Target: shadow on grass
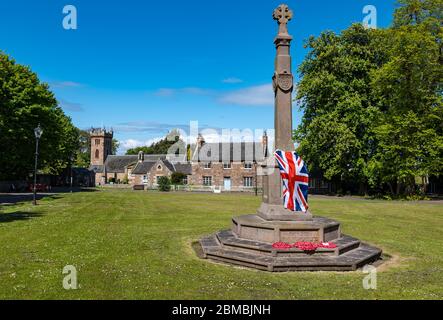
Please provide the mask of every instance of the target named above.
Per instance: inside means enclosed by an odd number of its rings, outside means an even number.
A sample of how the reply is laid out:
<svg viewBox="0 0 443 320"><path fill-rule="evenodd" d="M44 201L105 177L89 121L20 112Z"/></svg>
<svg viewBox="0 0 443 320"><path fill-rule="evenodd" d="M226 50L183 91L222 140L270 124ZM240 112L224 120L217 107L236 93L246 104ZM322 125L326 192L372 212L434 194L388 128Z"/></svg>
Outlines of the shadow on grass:
<svg viewBox="0 0 443 320"><path fill-rule="evenodd" d="M25 202L31 202L33 199L33 192L28 192L26 193L4 193L0 194L0 204L5 206L12 205ZM59 188L55 188L50 192L45 192L37 193L36 197L37 201L44 200L42 199L49 200L55 200L63 198L63 194L70 193L70 188L61 187ZM97 192L98 190L94 188L73 188L72 193L84 192Z"/></svg>
<svg viewBox="0 0 443 320"><path fill-rule="evenodd" d="M0 214L0 223L5 223L17 221L29 220L35 218L37 218L43 216L43 214L39 213L24 212L18 211L16 212Z"/></svg>

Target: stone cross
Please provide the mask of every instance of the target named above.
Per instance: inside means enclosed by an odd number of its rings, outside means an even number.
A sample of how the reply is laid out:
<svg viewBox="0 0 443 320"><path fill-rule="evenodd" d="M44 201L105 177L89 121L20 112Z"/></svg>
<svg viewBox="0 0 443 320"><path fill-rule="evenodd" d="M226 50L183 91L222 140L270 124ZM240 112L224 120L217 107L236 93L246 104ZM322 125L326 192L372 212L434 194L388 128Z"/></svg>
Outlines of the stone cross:
<svg viewBox="0 0 443 320"><path fill-rule="evenodd" d="M292 18L293 14L287 5L282 4L274 11L273 18L279 23L279 30L276 38L274 42L276 46L277 52L275 60L275 70L273 78L273 83L275 98L275 117L274 121L275 133L275 148L285 151L294 151L294 143L292 139L292 97L293 87L292 62L290 52L290 45L292 38L288 33L287 24ZM263 183L264 191L262 204L258 211L258 215L266 220L277 221L312 220L312 216L310 213L292 212L284 208L282 196L282 182L276 161L272 161L271 168L267 165L268 174L263 177ZM275 150L271 150L269 155L273 160Z"/></svg>
<svg viewBox="0 0 443 320"><path fill-rule="evenodd" d="M292 21L293 13L286 4L280 4L274 11L273 16L274 20L277 20L279 24L279 34L288 34L287 25L287 24L291 19Z"/></svg>

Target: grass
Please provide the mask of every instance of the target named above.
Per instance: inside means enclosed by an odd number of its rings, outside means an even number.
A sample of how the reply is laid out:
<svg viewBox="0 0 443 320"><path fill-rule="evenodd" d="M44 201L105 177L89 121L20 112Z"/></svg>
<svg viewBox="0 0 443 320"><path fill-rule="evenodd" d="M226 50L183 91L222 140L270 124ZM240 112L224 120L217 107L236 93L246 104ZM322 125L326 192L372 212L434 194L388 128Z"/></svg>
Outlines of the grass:
<svg viewBox="0 0 443 320"><path fill-rule="evenodd" d="M64 194L43 200L37 208L27 204L4 207L0 213L0 299L443 299L443 204L426 202L405 202L312 197L310 206L315 214L335 218L342 222L344 232L380 247L393 258L379 269L376 290L364 290L362 284L364 275L361 271L348 273L321 272L317 273L292 273L274 274L225 266L198 259L190 245L204 235L229 228L231 216L252 213L258 208L260 198L248 195L223 195L172 193L167 194L109 190L104 191ZM80 288L76 290L64 290L62 269L66 264L77 267Z"/></svg>

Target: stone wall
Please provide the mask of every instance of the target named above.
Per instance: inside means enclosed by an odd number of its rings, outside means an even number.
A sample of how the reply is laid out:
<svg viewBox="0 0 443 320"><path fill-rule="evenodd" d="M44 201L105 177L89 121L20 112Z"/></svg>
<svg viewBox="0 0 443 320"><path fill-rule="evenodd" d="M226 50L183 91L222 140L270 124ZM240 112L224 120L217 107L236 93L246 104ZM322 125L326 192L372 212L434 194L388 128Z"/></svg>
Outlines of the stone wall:
<svg viewBox="0 0 443 320"><path fill-rule="evenodd" d="M231 169L224 169L224 164L219 162L215 163L212 163L210 169L206 169L204 162L192 163L192 174L189 183L194 186L203 186L203 177L207 176L212 178L212 186L224 190L224 179L229 177L231 181L231 191L242 191L249 190L253 191L256 187L260 189L262 188L262 177L257 176L257 164L253 164L252 169L246 169L243 163L231 163ZM252 177L252 187L244 187L244 177Z"/></svg>

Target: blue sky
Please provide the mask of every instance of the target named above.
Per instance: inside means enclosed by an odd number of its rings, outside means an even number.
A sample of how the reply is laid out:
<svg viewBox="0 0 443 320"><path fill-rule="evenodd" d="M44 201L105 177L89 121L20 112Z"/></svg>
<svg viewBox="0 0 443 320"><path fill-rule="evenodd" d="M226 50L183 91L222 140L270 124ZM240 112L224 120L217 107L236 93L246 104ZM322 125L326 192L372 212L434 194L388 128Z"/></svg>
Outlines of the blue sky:
<svg viewBox="0 0 443 320"><path fill-rule="evenodd" d="M157 1L145 0L108 1L102 0L61 0L30 1L17 0L0 2L0 48L22 64L30 65L43 81L48 82L65 111L79 128L107 126L115 128L116 138L122 142L122 149L145 143L162 136L171 128L189 126L189 121L198 121L202 128L264 129L273 127L272 91L270 86L275 52L273 41L277 31L277 24L272 18L272 11L283 1L226 0L222 1L184 0ZM290 22L289 29L294 38L292 45L293 69L297 79L296 69L306 53L302 43L311 35L316 35L325 30L341 31L354 22L362 22L364 15L362 11L365 4L377 7L378 27L390 26L396 0L288 0L287 3L294 12L294 19ZM64 5L73 4L78 9L78 30L65 30L62 25ZM301 111L294 109L294 126L300 121Z"/></svg>

